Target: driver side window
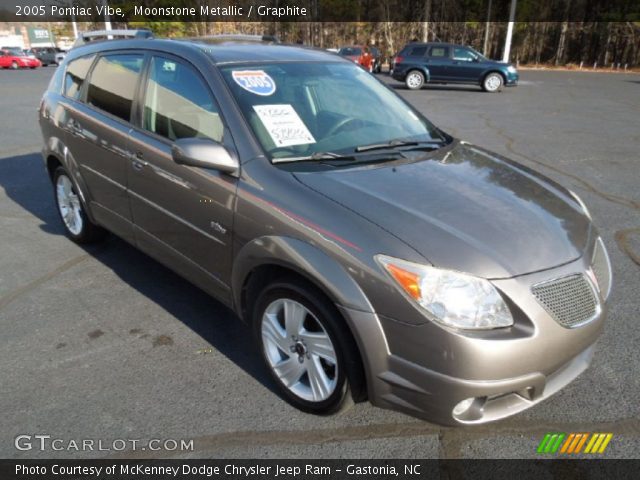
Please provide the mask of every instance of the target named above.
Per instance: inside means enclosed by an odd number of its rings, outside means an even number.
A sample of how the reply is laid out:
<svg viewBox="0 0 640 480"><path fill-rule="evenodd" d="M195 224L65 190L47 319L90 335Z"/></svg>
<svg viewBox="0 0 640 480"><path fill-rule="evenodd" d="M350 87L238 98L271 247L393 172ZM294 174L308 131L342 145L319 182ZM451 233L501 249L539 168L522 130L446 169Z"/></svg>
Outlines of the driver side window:
<svg viewBox="0 0 640 480"><path fill-rule="evenodd" d="M466 61L470 62L475 60L476 59L476 55L475 55L469 50L465 48L455 48L454 51L454 60L462 61Z"/></svg>
<svg viewBox="0 0 640 480"><path fill-rule="evenodd" d="M143 128L173 141L182 138L208 138L218 142L222 142L224 128L216 106L208 87L197 72L193 68L175 60L158 56L154 56L151 61L149 78L146 91L143 120Z"/></svg>

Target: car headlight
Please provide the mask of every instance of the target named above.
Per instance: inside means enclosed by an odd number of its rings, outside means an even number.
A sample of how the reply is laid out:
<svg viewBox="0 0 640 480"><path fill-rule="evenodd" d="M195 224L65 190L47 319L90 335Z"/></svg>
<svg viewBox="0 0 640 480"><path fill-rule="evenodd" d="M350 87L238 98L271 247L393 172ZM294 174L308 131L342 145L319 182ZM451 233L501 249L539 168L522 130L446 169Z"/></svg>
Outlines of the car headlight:
<svg viewBox="0 0 640 480"><path fill-rule="evenodd" d="M568 191L581 207L583 210L586 216L591 220L592 220L591 214L583 201L576 193L569 189Z"/></svg>
<svg viewBox="0 0 640 480"><path fill-rule="evenodd" d="M516 73L517 71L515 67L511 65L510 64L507 68L507 71L511 73Z"/></svg>
<svg viewBox="0 0 640 480"><path fill-rule="evenodd" d="M511 326L514 322L509 309L495 287L487 280L466 274L413 263L382 255L377 255L376 259L389 274L400 290L418 304L426 313L429 318L447 326L462 329L493 329Z"/></svg>

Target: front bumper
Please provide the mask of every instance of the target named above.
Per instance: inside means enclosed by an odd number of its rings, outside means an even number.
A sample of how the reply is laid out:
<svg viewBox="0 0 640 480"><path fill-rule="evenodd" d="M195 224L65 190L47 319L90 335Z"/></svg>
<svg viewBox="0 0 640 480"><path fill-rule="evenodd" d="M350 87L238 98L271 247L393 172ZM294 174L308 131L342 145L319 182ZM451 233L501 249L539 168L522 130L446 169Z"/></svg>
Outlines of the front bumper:
<svg viewBox="0 0 640 480"><path fill-rule="evenodd" d="M431 322L420 325L412 325L370 313L342 309L356 334L366 369L370 401L375 405L400 411L438 424L451 425L479 424L498 420L520 412L548 398L579 376L591 362L595 343L602 330L606 314L606 307L603 301L596 317L585 324L574 328L567 328L556 322L531 294L531 286L543 281L585 271L589 254L580 259L556 269L493 282L511 300L515 319L515 325L507 329L465 333L444 328ZM474 399L467 408L454 414L455 407L466 399Z"/></svg>
<svg viewBox="0 0 640 480"><path fill-rule="evenodd" d="M516 71L516 73L507 72L506 77L505 86L517 86L519 81L519 75Z"/></svg>

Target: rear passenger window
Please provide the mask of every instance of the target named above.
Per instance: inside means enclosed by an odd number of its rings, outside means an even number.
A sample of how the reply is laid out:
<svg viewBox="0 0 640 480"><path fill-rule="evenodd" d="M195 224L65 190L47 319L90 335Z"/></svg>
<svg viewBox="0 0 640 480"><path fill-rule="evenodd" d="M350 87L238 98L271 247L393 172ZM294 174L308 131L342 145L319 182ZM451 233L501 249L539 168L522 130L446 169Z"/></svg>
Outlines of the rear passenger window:
<svg viewBox="0 0 640 480"><path fill-rule="evenodd" d="M182 63L162 57L154 56L151 61L149 78L146 90L143 123L143 127L147 130L172 140L183 138L207 138L221 142L223 137L223 125L209 89L200 76L193 68Z"/></svg>
<svg viewBox="0 0 640 480"><path fill-rule="evenodd" d="M81 89L86 77L96 55L88 55L90 56L81 57L70 62L67 66L64 81L64 90L63 94L69 98L78 99L80 94Z"/></svg>
<svg viewBox="0 0 640 480"><path fill-rule="evenodd" d="M126 121L130 121L131 110L136 87L143 61L143 54L114 54L101 57L92 71L87 96L87 103Z"/></svg>
<svg viewBox="0 0 640 480"><path fill-rule="evenodd" d="M432 57L441 58L448 58L449 56L449 51L448 47L435 47L435 46L431 48L430 56Z"/></svg>
<svg viewBox="0 0 640 480"><path fill-rule="evenodd" d="M416 56L421 57L425 55L426 53L427 47L425 46L422 46L418 47L413 47L410 51L409 56Z"/></svg>

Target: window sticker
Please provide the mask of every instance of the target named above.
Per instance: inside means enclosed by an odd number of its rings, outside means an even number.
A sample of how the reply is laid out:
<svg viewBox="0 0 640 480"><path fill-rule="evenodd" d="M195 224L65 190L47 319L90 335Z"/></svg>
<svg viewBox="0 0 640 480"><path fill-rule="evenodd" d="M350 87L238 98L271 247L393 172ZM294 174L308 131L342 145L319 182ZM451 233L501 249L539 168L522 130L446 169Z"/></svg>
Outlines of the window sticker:
<svg viewBox="0 0 640 480"><path fill-rule="evenodd" d="M271 96L276 90L276 85L273 79L265 72L261 70L234 70L232 73L233 80L244 89L257 95L264 96Z"/></svg>
<svg viewBox="0 0 640 480"><path fill-rule="evenodd" d="M306 126L293 107L288 104L282 104L278 105L257 105L253 106L254 109L277 147L281 147L316 143L315 139L309 131Z"/></svg>

